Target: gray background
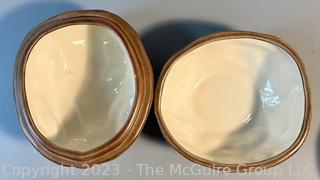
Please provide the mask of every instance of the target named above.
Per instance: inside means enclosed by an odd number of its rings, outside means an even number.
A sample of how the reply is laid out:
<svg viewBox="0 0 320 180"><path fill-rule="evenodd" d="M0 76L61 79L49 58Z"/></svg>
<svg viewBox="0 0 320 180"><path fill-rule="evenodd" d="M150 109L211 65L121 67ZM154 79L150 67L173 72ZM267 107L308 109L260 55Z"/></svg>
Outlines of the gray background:
<svg viewBox="0 0 320 180"><path fill-rule="evenodd" d="M176 51L196 38L212 32L228 30L244 30L260 32L275 35L289 43L299 54L302 58L311 82L312 90L313 119L309 135L304 145L293 157L262 175L239 175L222 174L213 170L210 175L201 172L199 176L196 171L192 173L187 170L185 175L170 172L170 164L177 165L187 168L195 165L184 158L172 148L162 141L144 134L139 137L129 150L113 161L99 166L95 170L100 171L99 175L89 177L82 174L95 173L92 169L88 171L76 170L71 171L69 167L61 169L58 179L122 179L126 178L137 179L164 179L162 175L154 175L150 172L140 171L138 164L149 164L152 168L163 167L165 179L268 179L280 179L289 178L293 180L304 179L319 179L320 141L319 130L320 87L319 83L320 69L319 57L320 33L319 8L320 2L315 0L304 1L300 0L287 0L277 1L258 0L235 1L222 0L218 1L206 0L175 0L148 1L144 0L118 0L108 1L104 0L98 1L90 0L57 1L1 0L0 9L0 155L0 164L1 168L0 179L4 180L22 179L22 176L13 176L8 174L24 169L25 171L45 167L55 173L54 168L58 167L40 155L27 140L19 127L12 94L12 75L14 59L18 48L26 33L39 23L51 16L67 10L82 9L104 9L119 15L132 25L141 36L157 75L165 60ZM114 176L103 176L101 171L113 172L105 170L115 168L110 164L118 164L120 168L120 175ZM36 180L51 176L43 169L41 175L37 174ZM151 116L147 132L153 132L152 125L154 118ZM24 179L32 179L32 173ZM194 169L200 169L197 165ZM275 174L280 171L280 175Z"/></svg>

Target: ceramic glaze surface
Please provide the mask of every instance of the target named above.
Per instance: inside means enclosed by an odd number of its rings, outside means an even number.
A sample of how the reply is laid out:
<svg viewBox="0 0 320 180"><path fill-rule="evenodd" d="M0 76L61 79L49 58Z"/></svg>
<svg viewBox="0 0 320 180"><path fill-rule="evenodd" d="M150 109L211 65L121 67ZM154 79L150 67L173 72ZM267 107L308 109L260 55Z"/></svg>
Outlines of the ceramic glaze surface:
<svg viewBox="0 0 320 180"><path fill-rule="evenodd" d="M36 44L32 50L28 59L25 72L25 81L26 95L30 111L34 124L41 133L45 137L56 145L63 148L82 152L90 150L107 142L117 134L127 121L135 100L136 89L135 76L133 66L126 48L122 41L115 32L105 27L93 25L70 25L56 30L42 37Z"/></svg>
<svg viewBox="0 0 320 180"><path fill-rule="evenodd" d="M300 71L294 59L283 49L273 44L260 40L245 38L222 40L208 43L190 51L177 59L171 66L165 77L160 99L160 109L164 123L173 137L183 148L196 156L216 162L232 164L251 163L268 159L277 155L289 148L294 142L300 133L304 117L305 96Z"/></svg>

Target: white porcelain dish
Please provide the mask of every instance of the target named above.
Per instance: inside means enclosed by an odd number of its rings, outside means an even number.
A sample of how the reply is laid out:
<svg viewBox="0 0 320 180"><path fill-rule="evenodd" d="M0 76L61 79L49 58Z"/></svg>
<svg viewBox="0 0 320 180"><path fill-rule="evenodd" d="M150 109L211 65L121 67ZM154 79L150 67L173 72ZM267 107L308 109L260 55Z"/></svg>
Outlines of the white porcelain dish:
<svg viewBox="0 0 320 180"><path fill-rule="evenodd" d="M292 147L304 132L306 121L309 117L306 103L308 96L306 95L305 80L301 71L301 66L291 52L275 43L253 36L237 35L233 38L231 32L231 38L227 35L223 39L218 35L195 43L173 57L162 72L162 78L158 84L158 91L156 95L156 111L165 136L183 154L195 161L234 165L256 163L272 160Z"/></svg>
<svg viewBox="0 0 320 180"><path fill-rule="evenodd" d="M21 126L33 146L43 155L52 161L63 165L84 168L114 159L126 150L134 141L141 131L151 106L153 94L153 78L150 64L138 35L131 26L119 17L109 12L100 10L78 10L64 13L51 18L37 26L27 35L20 48L16 61L14 75L14 93Z"/></svg>
<svg viewBox="0 0 320 180"><path fill-rule="evenodd" d="M33 48L28 58L25 73L25 81L26 93L29 109L34 122L39 131L48 139L58 146L66 149L84 152L95 148L111 140L121 129L127 121L135 99L136 90L135 75L129 55L122 41L115 32L110 29L101 26L93 25L73 25L58 29L42 37Z"/></svg>

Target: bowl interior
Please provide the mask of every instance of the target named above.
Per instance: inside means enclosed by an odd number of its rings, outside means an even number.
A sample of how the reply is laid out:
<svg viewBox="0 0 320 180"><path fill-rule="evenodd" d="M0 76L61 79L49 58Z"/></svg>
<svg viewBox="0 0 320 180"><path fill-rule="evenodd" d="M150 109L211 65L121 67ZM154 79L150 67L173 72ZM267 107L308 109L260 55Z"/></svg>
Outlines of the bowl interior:
<svg viewBox="0 0 320 180"><path fill-rule="evenodd" d="M160 95L159 106L162 118L167 129L176 142L185 150L197 156L211 161L229 164L254 163L274 157L289 148L295 141L300 133L304 117L305 100L304 87L300 71L294 59L287 51L276 45L262 40L247 38L236 38L208 42L181 55L170 67L165 75Z"/></svg>
<svg viewBox="0 0 320 180"><path fill-rule="evenodd" d="M124 126L128 120L131 111L135 101L136 89L136 85L134 69L127 50L124 44L115 32L108 28L95 25L71 25L53 31L42 37L34 46L28 58L25 71L25 87L28 106L33 122L40 133L57 146L67 149L82 152L90 150L107 142L113 138Z"/></svg>

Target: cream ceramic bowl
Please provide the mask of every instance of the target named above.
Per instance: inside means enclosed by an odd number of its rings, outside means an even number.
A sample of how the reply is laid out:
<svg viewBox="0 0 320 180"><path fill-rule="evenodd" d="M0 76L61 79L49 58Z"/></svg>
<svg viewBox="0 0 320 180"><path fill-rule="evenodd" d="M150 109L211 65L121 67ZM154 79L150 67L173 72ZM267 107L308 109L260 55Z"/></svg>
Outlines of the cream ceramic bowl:
<svg viewBox="0 0 320 180"><path fill-rule="evenodd" d="M16 61L14 86L16 102L21 124L30 141L44 156L53 161L67 166L86 167L113 159L126 150L133 142L142 129L145 120L150 108L153 94L153 80L151 67L137 33L121 18L108 12L96 10L78 11L65 13L52 18L41 24L28 34L21 47Z"/></svg>
<svg viewBox="0 0 320 180"><path fill-rule="evenodd" d="M309 91L302 63L294 51L287 45L277 38L256 33L242 32L232 32L209 36L194 43L173 57L163 70L157 87L155 108L163 133L172 145L185 156L193 161L212 167L226 166L234 170L240 165L254 167L267 167L277 164L292 154L301 144L309 127L310 105Z"/></svg>
<svg viewBox="0 0 320 180"><path fill-rule="evenodd" d="M66 149L78 151L87 151L95 148L110 140L119 132L126 122L130 114L135 99L136 87L134 69L127 50L118 35L110 29L95 25L73 25L58 29L42 37L35 45L29 55L25 71L25 83L26 95L30 112L36 126L41 134L58 146Z"/></svg>

